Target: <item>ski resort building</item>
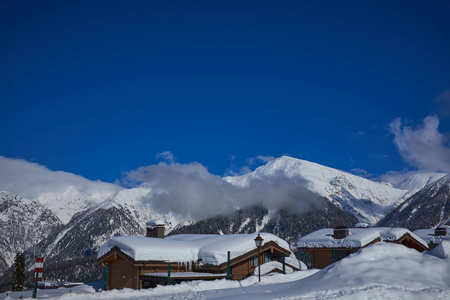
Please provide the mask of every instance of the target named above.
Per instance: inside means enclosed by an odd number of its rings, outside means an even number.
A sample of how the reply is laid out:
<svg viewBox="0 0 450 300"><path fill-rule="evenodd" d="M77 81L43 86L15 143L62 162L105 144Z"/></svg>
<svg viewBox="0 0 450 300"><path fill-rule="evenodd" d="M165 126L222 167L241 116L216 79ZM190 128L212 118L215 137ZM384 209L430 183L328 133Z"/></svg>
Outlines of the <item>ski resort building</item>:
<svg viewBox="0 0 450 300"><path fill-rule="evenodd" d="M434 229L421 229L414 231L414 235L415 234L424 240L428 245L430 249L433 248L442 243L443 240L449 240L450 242L450 225L444 225L438 227ZM450 220L446 223L450 224Z"/></svg>
<svg viewBox="0 0 450 300"><path fill-rule="evenodd" d="M158 284L163 284L194 280L210 280L228 278L234 280L240 280L253 274L259 263L271 262L269 271L281 272L281 261L285 256L285 268L294 271L299 270L299 262L289 249L288 243L274 235L266 233L259 233L263 239L259 257L255 242L256 234L217 235L211 234L182 234L159 238L157 232L161 233L161 225L154 225L147 223L147 237L129 236L114 237L101 246L98 253L98 263L107 267L107 290L127 288L137 289L154 287Z"/></svg>
<svg viewBox="0 0 450 300"><path fill-rule="evenodd" d="M370 245L381 241L401 244L407 247L416 249L421 252L429 249L427 243L418 236L407 229L401 228L374 227L372 228L348 228L341 226L334 228L321 229L298 239L298 250L307 252L311 255L312 263L312 268L316 268L321 269L354 253L361 249Z"/></svg>

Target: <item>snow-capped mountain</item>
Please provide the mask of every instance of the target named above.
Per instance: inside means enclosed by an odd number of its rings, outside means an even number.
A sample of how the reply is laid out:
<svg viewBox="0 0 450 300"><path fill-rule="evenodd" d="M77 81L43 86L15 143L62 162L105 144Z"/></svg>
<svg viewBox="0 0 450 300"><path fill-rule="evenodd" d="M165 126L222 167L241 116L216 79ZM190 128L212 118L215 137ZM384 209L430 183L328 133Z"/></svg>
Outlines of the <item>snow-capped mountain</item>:
<svg viewBox="0 0 450 300"><path fill-rule="evenodd" d="M418 173L408 177L400 182L394 185L396 188L405 190L414 191L418 191L422 189L426 186L429 185L443 177L447 175L446 173Z"/></svg>
<svg viewBox="0 0 450 300"><path fill-rule="evenodd" d="M413 230L433 228L450 218L450 175L446 175L435 181L427 185L421 190L410 197L398 206L377 224L380 226L403 227Z"/></svg>
<svg viewBox="0 0 450 300"><path fill-rule="evenodd" d="M394 208L400 202L410 195L410 190L399 189L387 184L375 182L352 174L303 160L284 156L270 162L265 165L258 168L253 172L240 176L223 178L236 186L245 187L251 185L252 181L263 178L275 178L281 174L285 175L289 178L298 180L300 184L305 185L308 190L321 196L338 205L344 210L352 214L362 222L373 224L378 221Z"/></svg>

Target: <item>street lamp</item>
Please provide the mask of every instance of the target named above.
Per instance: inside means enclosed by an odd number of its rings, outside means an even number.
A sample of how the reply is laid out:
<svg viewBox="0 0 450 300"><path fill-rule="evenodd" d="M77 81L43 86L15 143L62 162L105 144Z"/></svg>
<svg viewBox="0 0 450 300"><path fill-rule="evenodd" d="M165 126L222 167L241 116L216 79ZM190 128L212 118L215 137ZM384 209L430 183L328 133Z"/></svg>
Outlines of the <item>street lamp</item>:
<svg viewBox="0 0 450 300"><path fill-rule="evenodd" d="M263 240L264 239L260 237L260 234L258 234L258 236L254 239L256 247L257 247L258 251L258 269L259 281L261 281L261 277L260 264L260 249L262 245Z"/></svg>

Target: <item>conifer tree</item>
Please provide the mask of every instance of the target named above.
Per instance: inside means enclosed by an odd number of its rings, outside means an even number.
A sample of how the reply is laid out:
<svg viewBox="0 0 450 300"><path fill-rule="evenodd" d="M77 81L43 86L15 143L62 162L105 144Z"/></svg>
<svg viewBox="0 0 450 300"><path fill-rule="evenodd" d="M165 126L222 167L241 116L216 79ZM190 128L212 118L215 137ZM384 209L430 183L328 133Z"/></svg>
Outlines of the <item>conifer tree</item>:
<svg viewBox="0 0 450 300"><path fill-rule="evenodd" d="M24 287L25 281L25 265L23 253L18 252L15 257L14 262L15 266L13 274L13 278L12 291L22 291Z"/></svg>

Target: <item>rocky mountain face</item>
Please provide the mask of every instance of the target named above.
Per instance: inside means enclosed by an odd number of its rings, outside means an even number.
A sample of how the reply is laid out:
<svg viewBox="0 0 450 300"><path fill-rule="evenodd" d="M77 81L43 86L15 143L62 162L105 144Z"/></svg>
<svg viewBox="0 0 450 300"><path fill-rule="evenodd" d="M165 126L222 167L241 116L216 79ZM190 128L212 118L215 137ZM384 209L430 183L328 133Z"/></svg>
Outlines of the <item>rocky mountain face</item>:
<svg viewBox="0 0 450 300"><path fill-rule="evenodd" d="M49 236L54 232L58 231L61 226L60 220L48 209L44 207L38 202L25 199L7 192L0 192L0 275L11 265L17 252L22 252L36 244Z"/></svg>
<svg viewBox="0 0 450 300"><path fill-rule="evenodd" d="M298 214L287 209L282 209L275 211L270 211L260 206L255 206L245 209L241 209L230 215L226 216L218 216L203 220L187 226L181 226L173 230L170 234L196 233L199 234L228 234L251 233L260 231L265 232L272 233L288 241L292 250L295 250L298 238L321 228L340 226L338 225L352 226L359 222L354 216L344 211L338 206L329 202L326 205L317 209L312 209L302 214Z"/></svg>
<svg viewBox="0 0 450 300"><path fill-rule="evenodd" d="M450 218L450 176L445 176L427 185L418 192L404 201L377 224L378 226L401 227L407 228L411 230L433 228Z"/></svg>

